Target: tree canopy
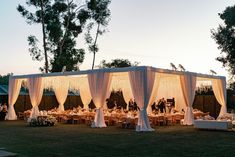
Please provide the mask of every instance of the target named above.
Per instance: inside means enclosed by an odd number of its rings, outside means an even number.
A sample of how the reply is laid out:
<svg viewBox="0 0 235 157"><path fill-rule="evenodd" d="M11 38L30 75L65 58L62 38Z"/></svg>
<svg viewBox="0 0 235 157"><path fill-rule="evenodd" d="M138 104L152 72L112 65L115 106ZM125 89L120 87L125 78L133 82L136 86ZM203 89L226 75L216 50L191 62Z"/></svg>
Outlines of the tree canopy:
<svg viewBox="0 0 235 157"><path fill-rule="evenodd" d="M40 40L34 35L29 35L28 39L29 47L30 45L29 52L33 59L38 61L45 60L45 66L41 68L42 71L49 72L47 71L56 72L61 71L65 65L67 71L76 70L78 64L83 62L84 58L85 51L81 48L77 48L76 39L81 32L87 27L88 30L90 30L94 24L93 20L102 25L106 24L106 12L105 8L106 4L110 0L93 0L81 1L81 3L76 2L73 0L26 0L27 8L19 4L17 9L20 13L26 20L27 24L40 24L42 27L42 33L43 37L42 41L43 51L39 45Z"/></svg>
<svg viewBox="0 0 235 157"><path fill-rule="evenodd" d="M6 75L0 75L0 85L8 85L9 80L9 76L12 75L13 75L13 73L9 73Z"/></svg>
<svg viewBox="0 0 235 157"><path fill-rule="evenodd" d="M98 41L98 37L99 35L103 35L106 31L106 28L110 20L110 17L111 13L108 7L111 2L110 0L90 0L90 2L88 4L89 14L91 18L90 17L90 22L87 26L87 31L85 35L85 39L87 44L88 44L88 48L91 53L93 53L92 69L94 68L95 62L95 58L96 54L99 50L97 42ZM94 36L93 34L92 36L92 32L95 32ZM92 29L96 28L95 29L95 30Z"/></svg>
<svg viewBox="0 0 235 157"><path fill-rule="evenodd" d="M99 68L120 68L134 66L138 66L139 62L130 63L132 62L127 59L114 59L110 62L105 61L107 60L102 60L99 66Z"/></svg>
<svg viewBox="0 0 235 157"><path fill-rule="evenodd" d="M224 67L228 68L228 70L232 77L234 77L235 71L235 4L234 6L228 7L222 12L224 13L219 13L219 17L223 20L224 23L219 25L217 29L211 29L212 37L216 42L219 46L218 47L221 51L221 55L215 59L222 63Z"/></svg>

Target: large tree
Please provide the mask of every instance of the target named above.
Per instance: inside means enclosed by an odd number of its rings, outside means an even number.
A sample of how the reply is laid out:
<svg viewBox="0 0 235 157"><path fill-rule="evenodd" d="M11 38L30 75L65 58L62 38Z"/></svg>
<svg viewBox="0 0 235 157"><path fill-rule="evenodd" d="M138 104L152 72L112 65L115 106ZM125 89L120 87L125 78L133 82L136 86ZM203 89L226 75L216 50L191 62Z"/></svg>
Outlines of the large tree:
<svg viewBox="0 0 235 157"><path fill-rule="evenodd" d="M102 60L99 66L99 68L120 68L134 66L138 66L139 64L139 62L130 63L132 62L127 59L114 59L110 62L105 61L107 60Z"/></svg>
<svg viewBox="0 0 235 157"><path fill-rule="evenodd" d="M36 10L35 12L31 12L25 9L25 7L21 5L18 5L17 9L21 14L21 15L27 19L27 23L30 24L36 23L40 23L42 27L43 43L43 47L44 53L43 51L45 62L45 72L48 73L48 67L49 69L48 60L48 55L46 41L46 37L45 22L44 18L46 10L45 12L45 8L49 6L50 6L50 0L29 0L25 3L29 6L35 6ZM28 38L29 46L30 44L31 48L29 48L30 55L32 56L33 60L37 60L41 61L43 59L42 55L42 51L40 48L39 49L37 44L38 40L35 36L31 35Z"/></svg>
<svg viewBox="0 0 235 157"><path fill-rule="evenodd" d="M110 17L111 13L108 7L111 2L111 0L90 0L88 3L88 8L91 22L87 25L87 32L85 35L86 43L88 44L88 48L91 53L93 53L92 70L94 67L96 54L98 51L99 50L97 42L99 34L100 35L101 35L106 32L106 28L110 20ZM94 33L93 35L91 34Z"/></svg>
<svg viewBox="0 0 235 157"><path fill-rule="evenodd" d="M235 4L234 6L228 7L222 12L224 13L219 13L219 17L223 20L223 24L220 24L218 28L211 31L212 35L212 37L216 42L219 46L218 47L221 51L221 55L215 59L222 63L224 67L228 68L228 70L232 77L234 78L235 72Z"/></svg>
<svg viewBox="0 0 235 157"><path fill-rule="evenodd" d="M41 61L44 57L45 61L45 65L42 69L47 73L49 71L53 72L57 72L62 70L63 66L66 66L66 70L70 71L72 70L76 70L77 64L83 62L84 58L84 50L76 48L76 38L82 31L86 23L87 19L90 19L90 15L88 9L88 5L91 1L87 1L84 4L80 3L81 4L76 3L72 0L26 0L27 7L32 7L35 9L28 8L27 10L23 5L18 5L17 9L26 20L28 24L39 24L42 26L43 44L43 52L38 45L39 41L33 34L28 37L29 46L30 46L29 50L32 57L36 60ZM34 10L29 12L29 9ZM50 62L48 60L50 56Z"/></svg>

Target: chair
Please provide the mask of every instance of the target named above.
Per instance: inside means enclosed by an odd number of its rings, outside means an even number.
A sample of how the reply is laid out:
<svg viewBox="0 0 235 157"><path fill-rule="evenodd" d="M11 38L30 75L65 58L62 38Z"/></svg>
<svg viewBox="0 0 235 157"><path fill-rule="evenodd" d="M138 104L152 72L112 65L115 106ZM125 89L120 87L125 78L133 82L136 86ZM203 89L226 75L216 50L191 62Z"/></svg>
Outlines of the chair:
<svg viewBox="0 0 235 157"><path fill-rule="evenodd" d="M60 122L64 123L68 123L69 119L70 120L66 115L62 115L58 117L60 117Z"/></svg>
<svg viewBox="0 0 235 157"><path fill-rule="evenodd" d="M168 115L166 118L167 120L166 121L166 125L173 125L173 116L172 115Z"/></svg>
<svg viewBox="0 0 235 157"><path fill-rule="evenodd" d="M81 118L79 118L81 117L77 115L73 115L72 118L72 124L76 124L80 123Z"/></svg>
<svg viewBox="0 0 235 157"><path fill-rule="evenodd" d="M157 125L161 125L159 126L165 125L165 117L163 116L158 116L157 121Z"/></svg>
<svg viewBox="0 0 235 157"><path fill-rule="evenodd" d="M149 117L149 122L151 127L154 127L156 125L155 118L150 116Z"/></svg>
<svg viewBox="0 0 235 157"><path fill-rule="evenodd" d="M110 126L114 124L111 117L109 116L104 116L104 119L107 126Z"/></svg>
<svg viewBox="0 0 235 157"><path fill-rule="evenodd" d="M89 115L85 117L85 124L89 126L91 126L91 125L94 120L95 119L91 116Z"/></svg>
<svg viewBox="0 0 235 157"><path fill-rule="evenodd" d="M175 123L180 124L181 119L183 119L183 116L181 115L174 115L173 118L173 123L177 124Z"/></svg>

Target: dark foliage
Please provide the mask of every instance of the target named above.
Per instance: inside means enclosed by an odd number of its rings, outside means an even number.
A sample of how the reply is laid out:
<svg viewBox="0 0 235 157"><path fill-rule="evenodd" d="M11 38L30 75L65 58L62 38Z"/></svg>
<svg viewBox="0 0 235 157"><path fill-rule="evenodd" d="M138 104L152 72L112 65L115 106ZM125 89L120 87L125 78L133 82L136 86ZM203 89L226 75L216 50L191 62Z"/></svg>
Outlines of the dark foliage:
<svg viewBox="0 0 235 157"><path fill-rule="evenodd" d="M132 62L127 59L114 59L110 62L105 61L107 60L102 60L99 66L99 68L118 68L127 67L134 66L138 66L139 62L130 63Z"/></svg>
<svg viewBox="0 0 235 157"><path fill-rule="evenodd" d="M26 0L27 8L21 5L18 5L17 9L20 13L26 20L27 24L41 24L42 28L43 40L43 50L38 46L40 42L35 36L31 35L28 38L29 46L30 46L29 50L30 54L34 60L40 61L45 59L45 67L40 68L46 72L50 71L55 72L61 71L64 66L66 66L66 71L77 70L77 64L83 62L85 53L84 49L77 48L76 39L86 26L87 26L90 31L90 26L93 25L94 21L99 23L103 25L107 24L106 16L111 12L102 9L110 2L106 0L89 0L82 4L78 4L72 0ZM30 7L33 7L33 11L31 13ZM91 21L87 24L88 19Z"/></svg>
<svg viewBox="0 0 235 157"><path fill-rule="evenodd" d="M0 85L8 85L9 80L9 76L13 75L14 74L10 73L6 75L0 75Z"/></svg>
<svg viewBox="0 0 235 157"><path fill-rule="evenodd" d="M103 35L106 31L106 28L110 20L110 17L111 13L108 7L111 2L110 0L90 0L88 3L88 8L90 20L90 22L87 26L87 31L85 35L85 39L88 46L90 52L93 53L92 69L94 68L95 58L96 53L99 51L98 45L97 43L98 37L99 35ZM95 26L96 27L95 31L95 35L92 35L92 30Z"/></svg>
<svg viewBox="0 0 235 157"><path fill-rule="evenodd" d="M219 46L218 47L221 51L221 55L215 59L217 60L223 64L223 66L228 68L229 72L231 75L233 77L235 73L235 4L234 6L228 7L225 9L223 13L219 14L219 17L223 20L224 24L220 24L218 28L216 29L212 29L211 32L212 33L212 37L216 42Z"/></svg>

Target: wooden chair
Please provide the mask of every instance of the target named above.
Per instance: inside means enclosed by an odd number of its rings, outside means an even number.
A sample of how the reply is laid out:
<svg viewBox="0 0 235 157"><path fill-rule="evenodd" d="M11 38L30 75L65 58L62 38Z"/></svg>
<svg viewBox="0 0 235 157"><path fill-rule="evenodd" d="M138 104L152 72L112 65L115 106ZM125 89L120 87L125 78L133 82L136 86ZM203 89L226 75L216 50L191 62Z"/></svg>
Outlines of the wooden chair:
<svg viewBox="0 0 235 157"><path fill-rule="evenodd" d="M111 126L113 123L111 117L107 116L104 116L104 119L107 126Z"/></svg>
<svg viewBox="0 0 235 157"><path fill-rule="evenodd" d="M159 126L165 125L165 117L163 116L158 116L157 119L157 125L161 125Z"/></svg>
<svg viewBox="0 0 235 157"><path fill-rule="evenodd" d="M183 119L183 116L181 115L174 115L173 118L173 123L176 124L180 124L181 119Z"/></svg>
<svg viewBox="0 0 235 157"><path fill-rule="evenodd" d="M63 123L69 123L67 122L71 119L69 118L67 118L69 117L65 115L61 115L60 118L60 122Z"/></svg>
<svg viewBox="0 0 235 157"><path fill-rule="evenodd" d="M86 125L91 126L91 125L94 120L94 118L93 117L88 115L88 116L85 117L85 123Z"/></svg>
<svg viewBox="0 0 235 157"><path fill-rule="evenodd" d="M173 125L173 116L172 115L168 115L166 118L166 125Z"/></svg>
<svg viewBox="0 0 235 157"><path fill-rule="evenodd" d="M76 124L80 123L81 119L79 115L73 115L72 118L72 124Z"/></svg>

